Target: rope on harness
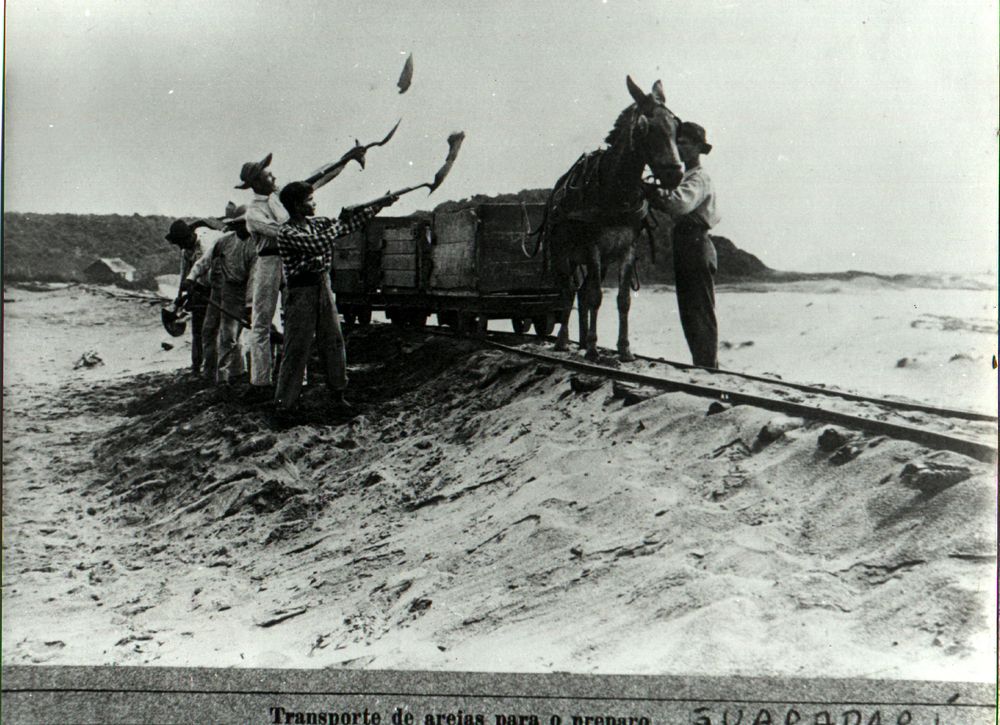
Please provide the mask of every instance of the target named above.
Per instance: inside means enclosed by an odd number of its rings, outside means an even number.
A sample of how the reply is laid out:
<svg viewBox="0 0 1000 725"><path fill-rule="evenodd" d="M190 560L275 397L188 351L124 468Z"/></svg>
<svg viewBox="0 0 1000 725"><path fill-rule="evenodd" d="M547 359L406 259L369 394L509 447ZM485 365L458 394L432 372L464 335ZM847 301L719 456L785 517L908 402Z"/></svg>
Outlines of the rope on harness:
<svg viewBox="0 0 1000 725"><path fill-rule="evenodd" d="M523 225L523 231L521 241L521 248L522 252L526 257L531 258L537 255L541 245L541 234L547 220L548 210L548 204L546 204L541 225L536 230L532 231L529 217L527 211L526 204L522 201L521 206ZM526 246L529 237L536 236L537 238L534 250L529 253Z"/></svg>
<svg viewBox="0 0 1000 725"><path fill-rule="evenodd" d="M650 256L654 267L656 263L656 250L653 230L658 226L653 218L651 211L643 218L643 229L646 233L650 244Z"/></svg>

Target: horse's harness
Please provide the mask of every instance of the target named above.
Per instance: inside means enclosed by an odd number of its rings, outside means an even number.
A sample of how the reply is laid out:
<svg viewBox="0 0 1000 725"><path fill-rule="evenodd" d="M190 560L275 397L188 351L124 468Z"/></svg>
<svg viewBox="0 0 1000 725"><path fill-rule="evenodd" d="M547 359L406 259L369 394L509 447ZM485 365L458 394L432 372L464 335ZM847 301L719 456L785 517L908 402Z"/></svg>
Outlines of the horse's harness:
<svg viewBox="0 0 1000 725"><path fill-rule="evenodd" d="M635 202L627 201L619 205L607 205L602 194L599 173L600 161L606 152L601 150L584 153L574 164L564 177L563 182L556 188L550 201L554 209L563 209L562 217L568 220L586 223L603 223L609 225L633 225L642 222L649 214L649 203L641 192L636 198Z"/></svg>
<svg viewBox="0 0 1000 725"><path fill-rule="evenodd" d="M600 178L600 163L607 150L598 150L582 154L553 190L546 211L556 213L553 222L562 220L588 224L637 227L648 234L652 261L656 260L653 233L655 222L650 212L650 205L644 193L634 194L634 201L627 198L623 203L612 205L606 203ZM630 285L635 292L640 288L638 273L638 260L636 258Z"/></svg>

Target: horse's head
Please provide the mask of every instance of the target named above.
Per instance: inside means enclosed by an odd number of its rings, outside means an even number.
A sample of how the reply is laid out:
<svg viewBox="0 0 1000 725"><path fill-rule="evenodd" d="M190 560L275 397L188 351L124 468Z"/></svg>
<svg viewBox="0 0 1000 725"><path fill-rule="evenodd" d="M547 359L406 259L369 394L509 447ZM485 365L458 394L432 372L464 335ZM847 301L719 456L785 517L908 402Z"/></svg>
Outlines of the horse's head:
<svg viewBox="0 0 1000 725"><path fill-rule="evenodd" d="M667 108L661 81L657 80L648 94L642 91L631 78L627 77L627 87L636 104L636 110L632 135L636 148L662 187L673 189L680 183L683 173L683 167L676 144L676 132L681 120Z"/></svg>

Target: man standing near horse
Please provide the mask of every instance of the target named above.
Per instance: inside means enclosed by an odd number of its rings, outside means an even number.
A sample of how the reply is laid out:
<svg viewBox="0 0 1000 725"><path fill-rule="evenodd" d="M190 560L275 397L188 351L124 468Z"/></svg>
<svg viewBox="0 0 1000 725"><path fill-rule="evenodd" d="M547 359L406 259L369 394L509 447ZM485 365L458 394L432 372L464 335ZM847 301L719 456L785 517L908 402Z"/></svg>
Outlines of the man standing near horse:
<svg viewBox="0 0 1000 725"><path fill-rule="evenodd" d="M678 306L682 326L695 366L718 368L717 348L718 332L715 310L714 277L717 271L717 253L707 232L720 221L716 209L715 191L710 178L701 165L700 156L710 152L713 146L707 142L705 129L696 123L683 122L678 126L676 146L686 169L678 187L671 191L655 188L651 201L653 206L668 213L675 222L673 233L673 256Z"/></svg>

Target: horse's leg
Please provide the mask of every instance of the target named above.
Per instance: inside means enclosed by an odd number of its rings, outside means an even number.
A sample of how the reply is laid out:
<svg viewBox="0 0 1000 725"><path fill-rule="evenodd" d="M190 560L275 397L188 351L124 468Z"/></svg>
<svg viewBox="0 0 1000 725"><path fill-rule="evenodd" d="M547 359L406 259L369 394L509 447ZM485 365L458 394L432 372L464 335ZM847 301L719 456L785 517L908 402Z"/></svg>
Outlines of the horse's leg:
<svg viewBox="0 0 1000 725"><path fill-rule="evenodd" d="M569 319L571 314L573 303L573 298L575 290L573 286L573 276L570 274L564 274L558 284L560 292L560 298L561 306L559 318L559 328L554 350L559 351L567 351L569 348Z"/></svg>
<svg viewBox="0 0 1000 725"><path fill-rule="evenodd" d="M600 253L598 246L594 245L587 266L587 274L583 289L584 305L587 311L586 351L585 357L589 360L598 360L597 341L597 325L598 313L602 299L602 293L601 282L602 276Z"/></svg>
<svg viewBox="0 0 1000 725"><path fill-rule="evenodd" d="M617 302L619 318L619 334L617 344L619 359L623 362L630 362L635 360L635 356L630 352L628 319L631 303L631 285L635 271L635 253L633 249L620 264L617 295Z"/></svg>
<svg viewBox="0 0 1000 725"><path fill-rule="evenodd" d="M581 286L577 291L578 329L578 345L582 350L586 345L586 339L589 328L589 315L585 299L585 287Z"/></svg>

